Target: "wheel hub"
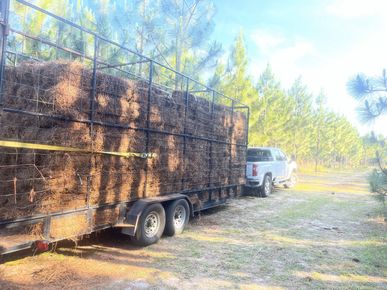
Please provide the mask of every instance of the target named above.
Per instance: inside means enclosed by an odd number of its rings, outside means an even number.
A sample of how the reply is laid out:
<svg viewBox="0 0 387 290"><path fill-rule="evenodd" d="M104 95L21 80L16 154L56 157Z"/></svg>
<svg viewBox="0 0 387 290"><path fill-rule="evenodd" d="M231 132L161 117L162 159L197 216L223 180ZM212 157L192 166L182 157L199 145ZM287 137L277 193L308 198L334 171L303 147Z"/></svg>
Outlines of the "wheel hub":
<svg viewBox="0 0 387 290"><path fill-rule="evenodd" d="M173 219L174 219L173 221L176 228L180 228L183 226L186 219L186 211L184 207L185 206L179 205L175 208Z"/></svg>
<svg viewBox="0 0 387 290"><path fill-rule="evenodd" d="M152 237L156 235L160 226L160 220L159 216L156 212L152 212L146 217L144 225L145 232L145 236L150 237Z"/></svg>
<svg viewBox="0 0 387 290"><path fill-rule="evenodd" d="M265 190L266 194L269 194L270 192L270 180L268 179L266 179L265 186Z"/></svg>
<svg viewBox="0 0 387 290"><path fill-rule="evenodd" d="M293 174L291 177L291 184L293 187L296 183L296 176Z"/></svg>
<svg viewBox="0 0 387 290"><path fill-rule="evenodd" d="M287 184L290 188L295 186L297 182L297 176L293 173L292 173Z"/></svg>

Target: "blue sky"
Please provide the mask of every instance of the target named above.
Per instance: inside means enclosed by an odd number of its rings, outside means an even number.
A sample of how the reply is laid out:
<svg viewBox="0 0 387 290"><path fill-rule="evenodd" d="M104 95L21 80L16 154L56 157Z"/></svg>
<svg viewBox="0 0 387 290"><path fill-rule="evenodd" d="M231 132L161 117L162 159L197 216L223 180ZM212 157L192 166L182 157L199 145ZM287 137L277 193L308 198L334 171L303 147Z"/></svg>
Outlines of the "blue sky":
<svg viewBox="0 0 387 290"><path fill-rule="evenodd" d="M360 124L357 120L355 111L357 104L347 93L346 86L348 79L357 73L362 72L372 76L381 74L383 68L387 68L387 41L386 37L387 21L387 0L279 0L275 1L251 0L215 0L216 9L215 22L216 26L212 37L222 43L228 51L240 29L244 32L248 52L251 77L256 79L269 62L275 74L285 88L289 87L296 78L301 75L305 84L317 95L322 88L328 99L328 106L335 110L347 116L351 122L357 126L363 135L371 129L387 136L387 118L380 119L376 123L367 126Z"/></svg>

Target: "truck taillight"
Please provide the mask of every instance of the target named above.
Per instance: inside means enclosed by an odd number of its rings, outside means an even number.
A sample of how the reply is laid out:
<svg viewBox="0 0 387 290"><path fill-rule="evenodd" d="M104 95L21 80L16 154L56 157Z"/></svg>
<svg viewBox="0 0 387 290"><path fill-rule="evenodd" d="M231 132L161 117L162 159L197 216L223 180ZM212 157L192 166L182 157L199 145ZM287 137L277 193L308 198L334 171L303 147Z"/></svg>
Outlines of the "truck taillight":
<svg viewBox="0 0 387 290"><path fill-rule="evenodd" d="M252 169L252 176L257 176L258 174L258 165L257 164L253 164Z"/></svg>

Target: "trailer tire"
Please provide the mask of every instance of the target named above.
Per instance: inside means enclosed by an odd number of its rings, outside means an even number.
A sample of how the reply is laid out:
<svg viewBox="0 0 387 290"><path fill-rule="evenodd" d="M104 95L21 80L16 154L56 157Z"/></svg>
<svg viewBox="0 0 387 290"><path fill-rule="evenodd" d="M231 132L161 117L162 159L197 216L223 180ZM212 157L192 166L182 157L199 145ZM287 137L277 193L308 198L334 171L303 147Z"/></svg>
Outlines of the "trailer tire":
<svg viewBox="0 0 387 290"><path fill-rule="evenodd" d="M266 197L270 195L272 191L272 180L270 175L268 174L267 173L264 177L262 185L260 189L260 196L262 197Z"/></svg>
<svg viewBox="0 0 387 290"><path fill-rule="evenodd" d="M147 246L158 242L163 233L165 226L165 211L163 207L160 203L156 203L150 205L145 208L140 217L137 229L135 235L132 239L133 243L139 246Z"/></svg>
<svg viewBox="0 0 387 290"><path fill-rule="evenodd" d="M164 234L168 236L173 236L177 234L181 234L183 231L189 220L190 210L188 202L184 199L179 199L170 203L166 208L166 224Z"/></svg>
<svg viewBox="0 0 387 290"><path fill-rule="evenodd" d="M293 170L291 174L291 175L288 181L284 183L284 187L288 189L291 188L295 187L295 186L297 182L297 176L295 172Z"/></svg>

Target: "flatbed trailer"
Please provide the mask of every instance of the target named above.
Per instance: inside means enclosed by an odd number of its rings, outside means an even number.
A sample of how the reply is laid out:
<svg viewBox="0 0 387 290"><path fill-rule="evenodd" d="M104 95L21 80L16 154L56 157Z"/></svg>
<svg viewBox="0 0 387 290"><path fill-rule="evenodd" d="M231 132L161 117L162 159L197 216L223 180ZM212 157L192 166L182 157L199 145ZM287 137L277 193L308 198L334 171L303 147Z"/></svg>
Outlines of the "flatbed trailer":
<svg viewBox="0 0 387 290"><path fill-rule="evenodd" d="M223 204L230 198L240 195L245 181L245 154L247 149L249 108L235 99L230 98L167 66L24 0L4 0L0 2L1 19L0 50L0 117L4 116L0 136L0 205L4 215L0 214L0 255L34 247L40 247L59 240L74 239L86 234L112 227L121 228L123 233L132 236L134 241L144 246L157 242L163 232L172 235L181 232L191 216L196 212ZM8 86L24 87L23 78L34 78L33 73L37 66L41 75L51 61L76 60L86 67L78 69L86 76L91 88L87 90L87 115L82 117L69 114L56 114L58 105L50 99L39 99L39 87L34 86L37 95L36 100L24 97L23 103L9 92ZM101 117L110 118L108 114L99 117L101 83L105 75L112 76L105 83L114 82L120 84L128 79L142 86L137 92L144 92L138 120L143 119L143 126L125 121L107 121ZM78 158L85 161L85 167L67 178L78 179L77 191L80 205L38 211L35 206L40 195L42 204L53 191L47 190L47 184L52 184L55 178L49 175L38 161L47 157L56 158L61 162ZM31 125L46 120L65 127L64 134L69 123L85 127L90 132L88 149L70 146L21 137L21 133L6 133L7 120L19 120L31 120ZM103 163L105 159L116 167L120 158L135 159L142 173L135 173L138 178L123 198L121 192L115 192L113 199L98 193L98 200L94 201L97 161ZM113 132L135 132L134 138L143 137L141 152L123 152L96 148L96 133L99 129L106 134ZM55 23L54 27L73 33L84 40L81 47L29 31L25 25L35 14L44 15L44 25ZM155 164L165 157L170 167L176 166L168 158L168 154L176 154L179 159L175 169L169 173L174 176L181 171L172 181L158 171L159 179L154 181ZM179 112L179 128L155 122L153 108L157 108L162 118L167 118L169 113L161 110L163 105ZM225 126L219 136L215 134L216 113L223 114L220 118ZM226 175L219 179L217 165L224 158ZM33 176L19 177L27 165L34 170ZM176 149L157 149L157 144L164 144L167 139ZM200 172L198 176L192 174L193 162L200 162ZM111 186L101 169L99 178L110 185L104 188L108 195ZM20 183L32 186L29 192L19 192ZM104 56L105 51L122 56L120 60ZM31 163L22 163L23 156L32 156ZM118 165L114 177L123 178ZM29 65L28 72L20 74L20 68ZM30 204L20 206L21 200L29 200ZM235 124L237 116L241 122L239 130ZM199 114L207 116L208 120L200 121ZM196 124L192 120L191 111L195 112ZM60 64L64 70L73 64ZM36 128L45 133L46 125ZM9 177L10 172L15 172L13 178ZM15 79L10 78L11 73L16 75ZM112 174L107 171L108 180ZM15 215L11 212L10 207L15 210ZM57 230L65 225L67 229ZM215 151L220 147L224 151ZM121 186L127 182L121 180Z"/></svg>

